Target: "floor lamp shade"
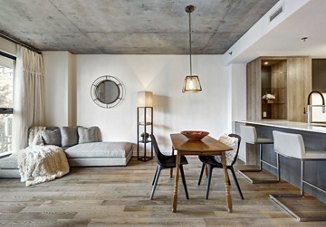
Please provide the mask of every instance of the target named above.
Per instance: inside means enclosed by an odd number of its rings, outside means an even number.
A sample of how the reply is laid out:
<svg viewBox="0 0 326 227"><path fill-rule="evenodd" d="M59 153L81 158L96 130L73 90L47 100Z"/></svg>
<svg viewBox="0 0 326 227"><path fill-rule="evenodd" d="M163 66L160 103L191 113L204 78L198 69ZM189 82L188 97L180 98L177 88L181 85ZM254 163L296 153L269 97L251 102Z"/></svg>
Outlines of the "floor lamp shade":
<svg viewBox="0 0 326 227"><path fill-rule="evenodd" d="M184 85L182 91L185 92L197 92L202 91L202 90L199 79L197 75L192 75L194 76L186 76L184 83Z"/></svg>
<svg viewBox="0 0 326 227"><path fill-rule="evenodd" d="M138 99L137 106L140 107L153 107L153 93L149 91L142 91L138 92Z"/></svg>

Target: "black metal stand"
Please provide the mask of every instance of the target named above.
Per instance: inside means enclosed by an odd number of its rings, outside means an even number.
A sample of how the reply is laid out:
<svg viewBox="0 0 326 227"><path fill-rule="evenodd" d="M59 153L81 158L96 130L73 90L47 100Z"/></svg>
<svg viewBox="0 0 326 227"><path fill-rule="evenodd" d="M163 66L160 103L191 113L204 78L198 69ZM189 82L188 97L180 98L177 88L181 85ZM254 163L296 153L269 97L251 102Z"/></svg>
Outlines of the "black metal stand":
<svg viewBox="0 0 326 227"><path fill-rule="evenodd" d="M147 161L153 159L153 149L152 142L150 139L150 134L153 134L153 107L137 107L137 159L141 161ZM150 145L150 156L147 156L147 146L148 142ZM141 142L143 145L143 153L144 153L141 157L140 152L140 146ZM141 123L140 118L140 112L143 112L143 120ZM149 110L150 112L150 122L147 118L147 114Z"/></svg>

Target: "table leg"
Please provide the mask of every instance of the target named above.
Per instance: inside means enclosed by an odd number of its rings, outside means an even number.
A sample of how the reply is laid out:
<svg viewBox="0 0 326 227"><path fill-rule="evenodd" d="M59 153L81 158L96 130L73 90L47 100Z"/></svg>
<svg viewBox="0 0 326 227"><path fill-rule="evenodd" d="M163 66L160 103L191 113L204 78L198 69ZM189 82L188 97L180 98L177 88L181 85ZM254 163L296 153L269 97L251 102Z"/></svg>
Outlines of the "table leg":
<svg viewBox="0 0 326 227"><path fill-rule="evenodd" d="M170 168L170 178L174 177L173 176L173 168ZM174 148L172 146L172 155L174 155Z"/></svg>
<svg viewBox="0 0 326 227"><path fill-rule="evenodd" d="M178 187L179 175L179 171L181 156L178 154L177 153L176 160L176 169L175 182L173 195L172 202L172 212L176 212L177 206L177 199Z"/></svg>
<svg viewBox="0 0 326 227"><path fill-rule="evenodd" d="M227 171L226 162L225 152L223 152L221 156L221 162L223 166L224 173L225 187L226 195L226 199L228 210L228 212L232 212L232 200L229 187L229 182L228 182L229 180Z"/></svg>

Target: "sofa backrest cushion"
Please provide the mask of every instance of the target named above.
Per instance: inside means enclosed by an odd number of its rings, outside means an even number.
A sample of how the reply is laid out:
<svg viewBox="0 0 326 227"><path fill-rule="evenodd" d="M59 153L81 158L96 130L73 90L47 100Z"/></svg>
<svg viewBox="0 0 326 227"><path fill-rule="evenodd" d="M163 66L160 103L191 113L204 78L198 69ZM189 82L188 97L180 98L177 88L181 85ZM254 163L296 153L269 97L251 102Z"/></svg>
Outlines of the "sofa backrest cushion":
<svg viewBox="0 0 326 227"><path fill-rule="evenodd" d="M84 143L95 142L99 142L101 141L101 137L100 130L98 127L94 126L89 128L82 127L78 127L77 129L78 133L78 138L79 136L78 142L79 144Z"/></svg>
<svg viewBox="0 0 326 227"><path fill-rule="evenodd" d="M77 144L78 142L78 140L77 127L62 127L60 128L61 134L61 141L62 147L69 147Z"/></svg>
<svg viewBox="0 0 326 227"><path fill-rule="evenodd" d="M61 147L61 136L60 129L58 127L54 127L52 128L48 128L42 132L42 137L45 145L55 145Z"/></svg>

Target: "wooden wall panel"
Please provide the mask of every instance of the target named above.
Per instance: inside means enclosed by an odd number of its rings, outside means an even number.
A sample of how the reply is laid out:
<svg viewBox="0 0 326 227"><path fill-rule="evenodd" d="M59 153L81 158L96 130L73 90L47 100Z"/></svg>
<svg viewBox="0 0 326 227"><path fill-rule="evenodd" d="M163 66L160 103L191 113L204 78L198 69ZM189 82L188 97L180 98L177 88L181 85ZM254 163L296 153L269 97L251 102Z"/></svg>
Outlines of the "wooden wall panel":
<svg viewBox="0 0 326 227"><path fill-rule="evenodd" d="M326 92L326 59L312 59L312 90L317 90L322 92Z"/></svg>
<svg viewBox="0 0 326 227"><path fill-rule="evenodd" d="M260 120L262 119L261 102L261 95L262 97L261 90L261 62L260 58L257 59L247 64L246 70L247 70L246 80L247 92L247 120Z"/></svg>
<svg viewBox="0 0 326 227"><path fill-rule="evenodd" d="M312 70L311 58L307 57L291 57L287 59L287 119L290 121L298 121L305 122L307 117L304 113L304 109L307 105L307 97L309 93L312 89L312 77L311 68Z"/></svg>

